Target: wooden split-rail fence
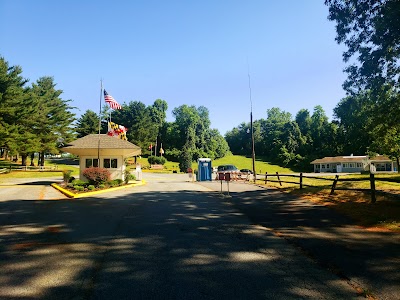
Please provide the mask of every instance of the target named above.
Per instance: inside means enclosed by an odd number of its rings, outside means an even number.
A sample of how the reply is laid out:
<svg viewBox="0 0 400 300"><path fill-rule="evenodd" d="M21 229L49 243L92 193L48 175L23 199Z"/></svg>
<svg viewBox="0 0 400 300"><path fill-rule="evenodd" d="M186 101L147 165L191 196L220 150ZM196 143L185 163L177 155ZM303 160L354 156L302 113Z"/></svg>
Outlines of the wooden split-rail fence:
<svg viewBox="0 0 400 300"><path fill-rule="evenodd" d="M388 182L400 183L399 181L394 179L388 178L375 178L375 174L371 173L368 178L339 178L339 175L335 175L335 178L330 178L314 176L308 176L301 173L299 175L295 174L280 174L279 175L277 171L276 174L268 174L266 171L264 182L266 184L269 182L278 182L282 187L282 183L298 184L300 189L303 189L305 186L310 187L317 187L313 185L304 184L303 179L308 178L315 180L319 180L332 181L331 189L330 194L334 194L335 190L348 190L355 191L370 192L371 196L371 203L376 203L376 195L377 191L375 182L377 180L381 181ZM370 185L370 189L353 188L349 188L337 187L337 182L347 182L368 181L369 179ZM293 178L298 178L297 182L294 180L281 180L286 177ZM269 179L274 177L278 179ZM256 175L261 175L260 173ZM384 193L380 191L378 192Z"/></svg>
<svg viewBox="0 0 400 300"><path fill-rule="evenodd" d="M58 170L58 166L8 166L10 167L0 169L0 174L3 173L14 171L53 171Z"/></svg>

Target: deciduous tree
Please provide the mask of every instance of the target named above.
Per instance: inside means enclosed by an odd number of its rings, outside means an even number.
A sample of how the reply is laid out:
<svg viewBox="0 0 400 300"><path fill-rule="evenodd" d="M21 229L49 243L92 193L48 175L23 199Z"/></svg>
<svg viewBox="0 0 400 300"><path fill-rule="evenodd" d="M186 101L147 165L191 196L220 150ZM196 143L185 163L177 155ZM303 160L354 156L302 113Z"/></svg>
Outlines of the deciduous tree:
<svg viewBox="0 0 400 300"><path fill-rule="evenodd" d="M345 44L347 48L343 55L344 61L350 63L346 70L348 77L344 84L345 89L350 92L365 90L379 91L382 87L387 85L400 88L400 80L399 80L400 68L400 1L396 0L326 0L325 3L329 8L329 20L336 21L337 42Z"/></svg>

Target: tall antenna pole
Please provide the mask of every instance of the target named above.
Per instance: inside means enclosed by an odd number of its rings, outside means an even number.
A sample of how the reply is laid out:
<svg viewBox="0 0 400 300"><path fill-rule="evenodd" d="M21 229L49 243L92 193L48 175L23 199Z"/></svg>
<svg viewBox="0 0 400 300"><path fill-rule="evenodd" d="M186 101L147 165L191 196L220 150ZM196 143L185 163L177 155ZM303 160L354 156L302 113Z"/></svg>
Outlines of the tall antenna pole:
<svg viewBox="0 0 400 300"><path fill-rule="evenodd" d="M100 141L101 123L101 106L102 102L103 88L102 79L100 80L101 84L100 94L99 107L99 118L98 135L98 167L100 167Z"/></svg>
<svg viewBox="0 0 400 300"><path fill-rule="evenodd" d="M250 108L250 121L251 131L252 149L252 163L253 173L254 183L256 183L256 179L255 160L255 150L254 135L253 124L252 105L251 84L250 77L249 66L248 59L247 61L248 71L249 89Z"/></svg>

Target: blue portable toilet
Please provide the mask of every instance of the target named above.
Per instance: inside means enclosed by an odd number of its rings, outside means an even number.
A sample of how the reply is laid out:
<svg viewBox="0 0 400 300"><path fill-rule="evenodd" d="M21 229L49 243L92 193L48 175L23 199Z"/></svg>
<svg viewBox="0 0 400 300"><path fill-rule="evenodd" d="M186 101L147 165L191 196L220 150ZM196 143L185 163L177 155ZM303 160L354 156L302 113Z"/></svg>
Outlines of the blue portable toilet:
<svg viewBox="0 0 400 300"><path fill-rule="evenodd" d="M209 158L199 158L198 161L198 169L197 180L200 181L211 181L212 179L212 166L211 159Z"/></svg>

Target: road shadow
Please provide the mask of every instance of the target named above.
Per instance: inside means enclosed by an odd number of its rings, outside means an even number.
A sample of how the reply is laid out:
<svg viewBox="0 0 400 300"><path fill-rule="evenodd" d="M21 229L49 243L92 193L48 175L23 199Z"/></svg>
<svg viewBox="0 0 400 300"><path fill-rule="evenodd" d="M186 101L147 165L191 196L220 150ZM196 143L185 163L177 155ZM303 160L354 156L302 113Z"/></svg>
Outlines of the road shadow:
<svg viewBox="0 0 400 300"><path fill-rule="evenodd" d="M58 183L62 182L62 178L58 179L60 180L46 180L48 179L42 180L36 180L28 181L20 183L15 184L17 185L28 186L49 186L53 183Z"/></svg>
<svg viewBox="0 0 400 300"><path fill-rule="evenodd" d="M276 191L268 192L250 192L238 193L232 198L231 202L234 207L249 218L252 223L261 225L274 231L276 235L284 238L289 242L294 245L324 268L330 270L339 276L354 283L355 285L375 293L388 299L396 299L400 294L400 275L398 271L400 267L400 235L395 232L378 232L368 231L355 225L355 221L325 206L302 200L294 196Z"/></svg>
<svg viewBox="0 0 400 300"><path fill-rule="evenodd" d="M184 190L176 192L128 192L106 198L84 198L79 200L53 201L8 201L0 203L1 248L0 255L0 299L69 299L73 298L94 299L255 299L273 298L278 299L318 298L345 299L355 297L356 293L332 274L320 268L281 238L257 224L274 222L272 216L260 213L255 216L245 209L254 201L267 201L270 195L262 193L232 193L232 198L224 199L214 192L199 192Z"/></svg>
<svg viewBox="0 0 400 300"><path fill-rule="evenodd" d="M45 160L47 161L56 164L70 165L74 165L79 166L79 159L75 159L59 158L51 158Z"/></svg>

